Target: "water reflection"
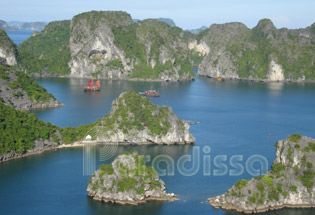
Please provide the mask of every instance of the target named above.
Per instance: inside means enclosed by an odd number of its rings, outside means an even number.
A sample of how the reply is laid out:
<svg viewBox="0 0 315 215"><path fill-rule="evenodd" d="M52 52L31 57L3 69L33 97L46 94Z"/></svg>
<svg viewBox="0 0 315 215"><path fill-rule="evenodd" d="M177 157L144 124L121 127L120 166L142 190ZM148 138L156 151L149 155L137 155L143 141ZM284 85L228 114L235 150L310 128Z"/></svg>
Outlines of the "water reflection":
<svg viewBox="0 0 315 215"><path fill-rule="evenodd" d="M110 203L106 203L98 201L96 201L89 197L87 197L87 202L90 209L93 214L118 214L129 215L127 214L135 215L135 214L139 215L144 214L142 215L153 214L159 214L163 206L164 202L158 201L151 201L144 204L136 205L121 205Z"/></svg>
<svg viewBox="0 0 315 215"><path fill-rule="evenodd" d="M281 95L282 91L284 87L284 83L282 82L269 82L271 83L266 83L266 85L269 90L269 94L272 95L276 96Z"/></svg>

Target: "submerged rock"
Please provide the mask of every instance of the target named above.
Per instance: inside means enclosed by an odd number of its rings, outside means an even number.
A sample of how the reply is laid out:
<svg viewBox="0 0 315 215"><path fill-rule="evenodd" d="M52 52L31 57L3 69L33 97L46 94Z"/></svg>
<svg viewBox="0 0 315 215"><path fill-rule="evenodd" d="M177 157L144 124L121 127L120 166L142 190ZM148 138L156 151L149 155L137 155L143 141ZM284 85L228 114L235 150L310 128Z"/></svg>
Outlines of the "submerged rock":
<svg viewBox="0 0 315 215"><path fill-rule="evenodd" d="M224 194L220 196L209 198L210 204L216 208L220 207L224 209L233 210L248 213L255 213L287 207L300 208L315 207L315 189L314 185L315 179L315 167L314 169L315 159L314 155L315 151L315 139L310 138L295 134L284 140L278 141L276 145L277 149L276 158L272 166L271 170L260 177L256 177L249 180L240 180Z"/></svg>
<svg viewBox="0 0 315 215"><path fill-rule="evenodd" d="M154 168L145 166L144 158L136 152L127 152L119 156L109 165L101 165L97 171L93 175L89 181L88 188L87 186L88 195L92 197L96 200L124 204L136 204L143 203L149 200L173 201L178 199L175 194L167 194L165 190L165 184L158 176Z"/></svg>

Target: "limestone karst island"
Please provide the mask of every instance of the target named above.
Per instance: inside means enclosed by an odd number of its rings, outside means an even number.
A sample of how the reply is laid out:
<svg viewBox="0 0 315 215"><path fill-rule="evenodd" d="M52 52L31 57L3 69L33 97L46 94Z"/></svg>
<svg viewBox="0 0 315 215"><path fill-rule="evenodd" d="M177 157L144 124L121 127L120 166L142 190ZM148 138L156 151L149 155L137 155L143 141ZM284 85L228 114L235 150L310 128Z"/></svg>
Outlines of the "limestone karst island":
<svg viewBox="0 0 315 215"><path fill-rule="evenodd" d="M270 215L315 214L315 3L307 0L293 1L215 1L211 0L179 1L136 0L132 1L60 1L42 2L30 1L7 1L0 8L0 213L16 215L63 214L151 215L258 214Z"/></svg>

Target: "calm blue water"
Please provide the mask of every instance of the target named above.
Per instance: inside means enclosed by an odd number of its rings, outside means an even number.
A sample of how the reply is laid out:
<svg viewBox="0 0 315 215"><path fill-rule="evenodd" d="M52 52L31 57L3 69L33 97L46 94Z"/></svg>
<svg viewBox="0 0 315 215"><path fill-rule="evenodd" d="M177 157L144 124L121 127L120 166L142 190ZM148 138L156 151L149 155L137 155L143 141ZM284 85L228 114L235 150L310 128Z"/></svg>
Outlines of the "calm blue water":
<svg viewBox="0 0 315 215"><path fill-rule="evenodd" d="M10 38L15 44L20 45L23 41L27 39L32 35L33 31L31 30L19 30L17 31L6 31L6 32Z"/></svg>
<svg viewBox="0 0 315 215"><path fill-rule="evenodd" d="M229 162L231 157L237 155L243 156L238 163L245 167L246 160L253 155L260 155L266 158L270 166L275 157L274 143L279 139L283 139L293 133L301 133L307 136L315 137L315 84L253 83L233 81L226 81L219 83L211 79L203 78L197 78L195 82L167 83L133 82L129 81L101 81L102 89L100 93L84 93L82 87L87 84L87 80L79 79L68 79L51 78L37 80L61 102L67 106L62 108L34 111L39 118L63 127L68 126L75 126L92 122L104 116L110 109L112 101L122 92L132 89L136 91L142 91L146 89L156 89L161 93L161 98L151 99L154 104L171 106L175 113L183 119L201 122L191 127L191 132L196 138L195 146L200 148L199 158L192 157L200 163L200 169L192 176L185 176L180 173L176 166L178 160L181 156L193 154L193 146L140 146L118 147L117 155L127 150L138 150L140 154L150 155L151 161L159 155L168 155L174 159L175 167L175 176L163 176L168 192L173 192L179 195L180 201L170 203L152 202L138 206L124 206L95 202L87 197L86 187L89 176L83 176L83 152L82 148L72 149L65 149L41 154L0 164L0 204L1 214L124 214L235 214L222 210L216 210L206 202L207 198L224 193L230 187L239 179L252 177L246 169L239 176L231 176L227 173L221 176L215 176L214 171L219 169L213 161L219 155L225 155L227 161L223 161L229 171L235 169ZM267 214L314 214L315 210L309 209L284 209ZM204 164L203 159L210 154L211 176L203 175ZM203 153L204 146L208 146L212 149L210 153ZM184 166L188 169L196 163L187 162ZM97 157L97 164L111 162L111 160L101 162ZM255 163L254 167L259 169L259 163ZM161 164L160 168L165 168L165 164Z"/></svg>

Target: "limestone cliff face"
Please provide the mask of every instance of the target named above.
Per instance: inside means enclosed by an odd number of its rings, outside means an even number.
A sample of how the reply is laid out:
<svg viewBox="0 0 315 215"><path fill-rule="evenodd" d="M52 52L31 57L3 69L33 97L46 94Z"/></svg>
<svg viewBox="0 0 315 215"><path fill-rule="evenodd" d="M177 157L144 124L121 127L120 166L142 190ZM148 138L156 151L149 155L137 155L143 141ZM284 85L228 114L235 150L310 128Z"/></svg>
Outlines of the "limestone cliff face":
<svg viewBox="0 0 315 215"><path fill-rule="evenodd" d="M194 78L190 53L187 42L193 35L177 27L173 27L163 22L152 19L143 20L135 23L129 14L119 11L91 11L74 16L71 21L60 21L49 23L43 32L30 38L21 44L20 49L20 65L26 71L37 77L36 73L42 76L59 76L93 78L112 79L126 79L156 81L170 81L193 80Z"/></svg>
<svg viewBox="0 0 315 215"><path fill-rule="evenodd" d="M276 62L272 60L270 63L270 67L269 72L267 75L268 80L275 81L283 81L285 80L284 76L284 72L281 65L277 64Z"/></svg>
<svg viewBox="0 0 315 215"><path fill-rule="evenodd" d="M126 93L122 93L119 98L113 101L111 111L102 120L101 126L98 130L97 140L100 142L110 143L131 144L187 144L194 143L195 139L189 131L189 125L185 123L178 117L177 117L169 107L161 107L153 105L147 98L145 98L134 92L131 91Z"/></svg>
<svg viewBox="0 0 315 215"><path fill-rule="evenodd" d="M3 76L0 79L0 98L5 105L11 106L18 110L25 110L43 108L48 108L59 107L64 106L59 103L55 97L50 94L42 87L35 81L15 68L15 67L4 66L0 66L0 74ZM39 95L36 98L30 96L34 95L35 93Z"/></svg>
<svg viewBox="0 0 315 215"><path fill-rule="evenodd" d="M315 169L313 166L315 163L314 152L315 154L315 139L310 138L298 135L293 135L288 138L289 139L278 141L276 145L277 149L276 154L276 158L272 166L272 170L261 177L250 179L252 180L241 180L239 181L223 195L215 197L209 199L211 205L215 207L221 207L225 209L231 209L248 213L256 212L260 212L287 207L314 207L315 203L315 196L314 177Z"/></svg>
<svg viewBox="0 0 315 215"><path fill-rule="evenodd" d="M124 204L134 204L143 203L149 200L154 200L173 201L177 199L174 194L167 194L165 190L165 183L160 179L155 171L152 167L146 167L142 156L139 156L137 152L127 152L127 153L120 155L109 165L101 165L99 169L93 175L89 182L87 190L89 196L92 196L96 200Z"/></svg>
<svg viewBox="0 0 315 215"><path fill-rule="evenodd" d="M204 43L208 46L210 50L199 66L198 74L203 76L214 77L221 77L231 79L242 79L258 81L311 81L315 80L314 54L315 44L314 24L306 29L289 30L284 28L282 29L276 29L272 22L267 19L262 19L253 29L249 29L241 23L229 23L219 25L215 24L211 26L197 35L199 45Z"/></svg>
<svg viewBox="0 0 315 215"><path fill-rule="evenodd" d="M71 59L69 63L71 70L70 76L75 77L93 77L109 79L139 79L169 81L190 80L195 78L191 71L191 67L189 51L183 31L178 28L170 26L157 20L150 19L134 23L129 14L123 12L97 11L76 15L71 22L71 30L70 43Z"/></svg>
<svg viewBox="0 0 315 215"><path fill-rule="evenodd" d="M16 55L17 57L17 50L16 46L11 40L5 32L4 30L0 29L0 65L1 63L4 64L13 65L17 64Z"/></svg>
<svg viewBox="0 0 315 215"><path fill-rule="evenodd" d="M236 79L240 77L237 72L237 68L233 62L235 60L233 55L226 51L226 46L232 41L236 38L238 38L248 31L247 27L241 23L228 23L221 25L214 24L207 30L203 31L204 36L202 38L199 43L203 44L207 44L210 50L205 57L199 66L198 71L199 75L212 77L214 78L219 77Z"/></svg>
<svg viewBox="0 0 315 215"><path fill-rule="evenodd" d="M127 14L122 12L91 12L78 15L73 18L71 22L70 48L71 54L71 60L69 63L71 70L70 76L77 77L96 77L114 79L122 79L126 78L131 68L127 63L131 63L125 58L125 53L114 44L114 36L111 27L114 26L123 26L133 24L131 17ZM122 62L122 68L113 68L107 65L109 62L114 60ZM116 15L118 20L113 21Z"/></svg>

